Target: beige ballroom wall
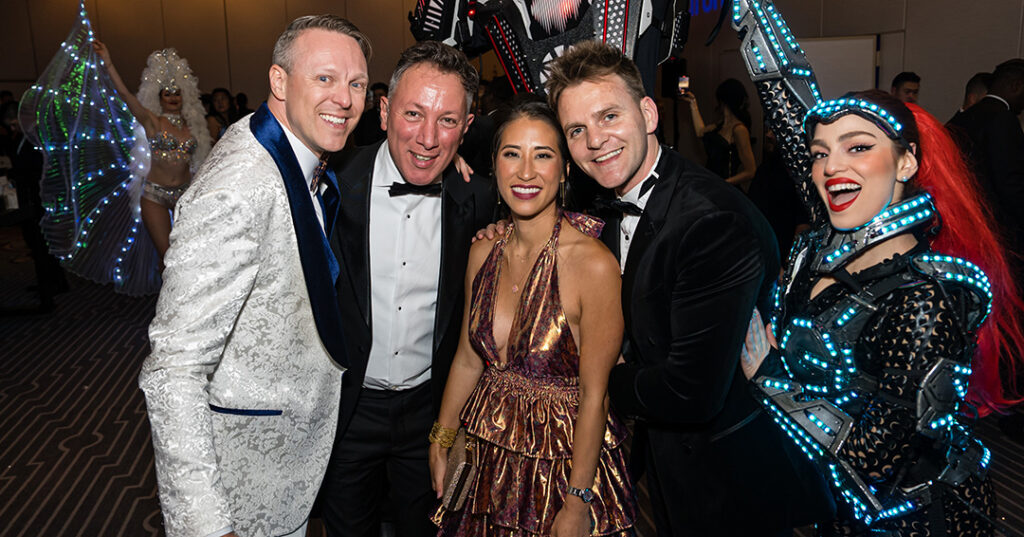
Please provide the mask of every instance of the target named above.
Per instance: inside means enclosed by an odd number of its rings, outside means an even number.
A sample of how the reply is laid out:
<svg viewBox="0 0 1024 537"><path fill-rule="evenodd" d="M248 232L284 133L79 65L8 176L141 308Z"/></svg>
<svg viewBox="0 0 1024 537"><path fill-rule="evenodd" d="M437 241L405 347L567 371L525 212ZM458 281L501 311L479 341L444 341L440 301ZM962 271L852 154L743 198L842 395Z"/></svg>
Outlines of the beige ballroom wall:
<svg viewBox="0 0 1024 537"><path fill-rule="evenodd" d="M86 8L98 37L108 44L114 61L129 87L136 89L147 54L158 48L175 47L190 63L204 91L226 86L233 92L245 91L253 104L262 101L268 93L267 76L273 44L289 21L303 14L332 13L348 17L368 35L374 46L374 55L369 65L371 81L386 81L401 51L414 42L408 28L407 14L416 4L413 0L86 0ZM77 12L78 0L0 0L0 89L9 89L19 95L32 84L44 69L69 31Z"/></svg>
<svg viewBox="0 0 1024 537"><path fill-rule="evenodd" d="M148 52L172 45L189 59L204 91L220 86L248 93L253 104L264 99L268 90L266 75L273 43L288 21L303 14L331 12L350 18L370 37L376 51L369 65L371 81L386 81L401 50L413 43L406 19L416 0L86 0L86 5L99 37L109 44L114 60L129 86L135 89ZM964 83L974 72L992 69L1000 60L1024 56L1024 0L776 0L798 38L874 35L881 36L880 79L884 90L895 73L912 69L923 77L920 104L944 120L959 107ZM78 0L0 0L0 88L21 93L38 77L56 51L76 16ZM725 52L738 46L734 34L726 28L711 48L701 44L718 14L704 14L695 17L686 54L692 81L706 118L714 117L712 91L723 74L735 72L733 55ZM492 53L475 62L485 79L500 73Z"/></svg>
<svg viewBox="0 0 1024 537"><path fill-rule="evenodd" d="M923 77L919 104L945 122L961 105L965 83L975 72L992 70L999 62L1016 57L1024 57L1024 0L986 0L979 2L968 0L774 0L778 10L785 16L797 38L825 38L867 35L879 35L881 44L879 58L879 88L888 91L892 78L901 71L913 71ZM703 42L717 19L717 13L695 16L691 26L690 40L684 55L688 61L692 89L697 96L705 120L718 117L714 109L714 89L721 79L735 71L733 63L741 61L736 55L724 52L739 47L734 31L724 29L712 47L704 47ZM680 151L701 162L704 157L699 141L693 136L688 114L680 114L678 127L681 136ZM754 136L761 137L760 114L754 102ZM760 146L754 150L760 158ZM754 98L751 84L748 88Z"/></svg>

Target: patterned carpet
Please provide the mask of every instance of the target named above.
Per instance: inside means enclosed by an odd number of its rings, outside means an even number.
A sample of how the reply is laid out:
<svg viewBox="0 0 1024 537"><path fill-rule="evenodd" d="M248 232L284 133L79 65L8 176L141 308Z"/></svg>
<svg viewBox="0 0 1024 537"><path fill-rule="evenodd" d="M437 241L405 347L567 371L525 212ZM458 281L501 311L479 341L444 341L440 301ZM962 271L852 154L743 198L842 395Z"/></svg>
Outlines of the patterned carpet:
<svg viewBox="0 0 1024 537"><path fill-rule="evenodd" d="M71 277L71 290L57 297L57 310L49 314L32 314L22 311L12 314L11 309L35 308L34 295L25 289L35 283L32 265L17 228L0 227L0 322L0 537L48 535L93 537L163 535L156 490L149 430L142 394L135 381L148 349L146 329L153 314L155 298L135 299L114 294L109 288ZM1008 526L1024 528L1024 451L1001 434L994 420L983 420L978 429L993 452L992 476Z"/></svg>

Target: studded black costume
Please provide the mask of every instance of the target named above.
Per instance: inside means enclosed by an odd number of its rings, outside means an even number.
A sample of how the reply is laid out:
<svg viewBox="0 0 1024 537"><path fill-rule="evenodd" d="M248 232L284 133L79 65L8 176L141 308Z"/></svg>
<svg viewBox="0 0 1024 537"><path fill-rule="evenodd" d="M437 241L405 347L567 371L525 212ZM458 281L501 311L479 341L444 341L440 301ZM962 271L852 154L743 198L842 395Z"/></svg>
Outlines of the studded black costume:
<svg viewBox="0 0 1024 537"><path fill-rule="evenodd" d="M860 229L842 232L832 228L811 180L806 121L830 121L851 112L873 122L894 142L911 149L901 134L903 125L877 104L854 98L822 102L813 71L801 48L770 0L733 0L732 24L742 39L740 49L771 126L783 147L787 166L810 210L813 230L801 236L793 247L772 318L780 349L771 353L754 379L754 391L762 404L830 481L840 507L839 519L818 529L822 535L959 536L992 535L993 527L985 518L995 516L994 492L985 475L990 452L974 437L967 423L964 403L978 329L991 309L991 285L986 275L970 262L929 251L926 235L939 229L939 218L929 195L922 194L891 205ZM903 233L915 233L918 247L854 274L847 272L847 263L871 246ZM837 281L812 297L812 286L826 275Z"/></svg>
<svg viewBox="0 0 1024 537"><path fill-rule="evenodd" d="M855 245L863 245L869 228L882 229L878 242L898 233L921 231L935 224L935 210L926 194L889 208L859 233L840 234L831 230L807 233L795 244L780 292L774 319L780 343L759 371L755 383L759 398L780 424L831 481L837 497L844 500L840 519L820 531L826 535L883 535L914 536L989 535L993 528L975 512L992 516L995 510L993 489L985 476L989 453L973 436L960 415L967 388L976 330L989 311L991 297L986 276L970 262L929 252L923 241L911 251L852 275L843 267L858 252ZM821 276L833 276L838 281L812 298L811 287Z"/></svg>

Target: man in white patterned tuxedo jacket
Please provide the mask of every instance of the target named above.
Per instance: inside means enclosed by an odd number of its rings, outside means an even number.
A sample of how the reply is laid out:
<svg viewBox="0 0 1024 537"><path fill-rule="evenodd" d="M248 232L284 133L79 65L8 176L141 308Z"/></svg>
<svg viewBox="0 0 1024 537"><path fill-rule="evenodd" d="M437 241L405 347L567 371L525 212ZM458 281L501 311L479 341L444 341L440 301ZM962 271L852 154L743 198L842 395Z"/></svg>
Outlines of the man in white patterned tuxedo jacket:
<svg viewBox="0 0 1024 537"><path fill-rule="evenodd" d="M270 73L271 96L259 110L228 128L179 204L155 319L150 328L152 352L143 365L140 379L150 417L162 509L168 537L263 536L302 535L329 459L337 425L342 376L348 364L335 290L340 267L328 244L338 205L337 179L319 163L324 154L340 150L364 109L369 42L349 21L329 15L297 18L278 40Z"/></svg>

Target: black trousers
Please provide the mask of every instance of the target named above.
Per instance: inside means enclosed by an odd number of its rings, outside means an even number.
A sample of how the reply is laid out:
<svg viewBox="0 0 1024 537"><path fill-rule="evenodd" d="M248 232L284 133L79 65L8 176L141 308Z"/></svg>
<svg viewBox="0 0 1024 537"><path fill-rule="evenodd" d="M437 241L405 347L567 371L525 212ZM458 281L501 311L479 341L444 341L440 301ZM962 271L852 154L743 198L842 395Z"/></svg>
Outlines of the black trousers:
<svg viewBox="0 0 1024 537"><path fill-rule="evenodd" d="M649 445L639 447L647 450L645 475L651 503L651 513L658 537L696 537L702 533L687 528L685 523L681 522L676 515L679 511L665 494L665 488L683 490L688 488L685 484L666 480L666 476L659 476L655 450ZM793 533L792 528L780 531L742 532L743 537L791 537ZM739 535L727 532L715 535L717 537L737 537ZM745 514L737 512L736 516L741 517Z"/></svg>
<svg viewBox="0 0 1024 537"><path fill-rule="evenodd" d="M430 383L405 391L388 391L363 388L352 419L343 437L336 441L323 486L323 518L329 537L379 537L382 520L393 523L396 537L424 537L436 535L436 529L429 519L437 503L431 484L428 464L429 432L434 419Z"/></svg>

